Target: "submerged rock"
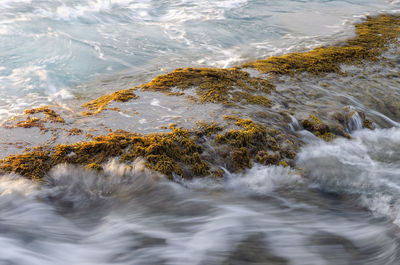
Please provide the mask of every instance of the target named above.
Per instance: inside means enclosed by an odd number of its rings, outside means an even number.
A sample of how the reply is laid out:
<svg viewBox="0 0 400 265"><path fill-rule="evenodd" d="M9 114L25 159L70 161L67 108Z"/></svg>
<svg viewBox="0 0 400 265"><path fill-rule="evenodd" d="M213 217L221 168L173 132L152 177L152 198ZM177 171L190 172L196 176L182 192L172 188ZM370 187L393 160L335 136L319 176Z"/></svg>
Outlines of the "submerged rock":
<svg viewBox="0 0 400 265"><path fill-rule="evenodd" d="M292 53L280 56L271 57L264 60L259 60L243 64L242 67L246 67L255 68L263 73L272 74L292 74L302 72L306 72L317 75L323 73L343 73L341 69L341 64L351 64L360 63L366 60L373 61L377 61L379 55L386 51L388 44L395 42L400 34L400 21L399 16L391 15L380 15L376 17L368 17L366 21L356 25L356 37L338 46L317 48L311 51L300 53Z"/></svg>
<svg viewBox="0 0 400 265"><path fill-rule="evenodd" d="M376 62L387 49L389 44L395 44L400 34L400 16L382 15L376 17L370 17L356 26L358 36L338 46L318 48L308 52L290 54L247 63L235 68L193 68L177 69L169 74L161 75L143 85L105 95L83 104L81 109L74 111L69 110L69 118L64 117L48 107L26 110L24 114L4 123L2 130L24 130L29 130L29 134L41 134L40 141L31 141L31 148L21 152L8 152L8 156L0 161L0 170L17 173L32 179L41 179L54 166L64 163L81 165L94 170L102 170L104 163L114 158L128 165L137 159L143 158L147 167L171 178L178 176L187 178L210 175L221 177L225 173L222 168L235 172L251 167L255 163L270 165L294 166L297 151L302 144L302 138L289 126L296 118L301 121L302 128L327 141L340 137L350 138L351 131L362 128L375 128L373 122L367 118L364 112L356 108L342 108L348 101L344 101L323 110L316 109L314 103L327 99L321 88L328 90L335 89L319 76L323 73L333 73L335 78L344 77L341 65L346 64L359 64L366 61ZM152 133L139 132L134 124L147 124L146 113L152 107L161 109L160 116L167 112L165 121L177 121L175 125L162 124L159 128L152 127ZM312 77L318 88L317 93L303 89L293 89L288 86L290 82L302 82L299 76L291 81L289 76L303 72L303 77ZM191 103L181 106L179 112L172 111L172 106L162 106L156 96L163 95L171 105L177 97ZM186 110L200 108L205 116L213 116L205 121L200 118L192 122L187 119ZM135 110L141 100L151 102L142 110ZM247 68L256 68L260 73L250 72ZM270 74L281 76L281 80L274 79ZM395 111L395 105L388 110ZM180 113L176 117L170 114ZM182 127L182 123L191 125ZM296 129L301 129L297 123Z"/></svg>

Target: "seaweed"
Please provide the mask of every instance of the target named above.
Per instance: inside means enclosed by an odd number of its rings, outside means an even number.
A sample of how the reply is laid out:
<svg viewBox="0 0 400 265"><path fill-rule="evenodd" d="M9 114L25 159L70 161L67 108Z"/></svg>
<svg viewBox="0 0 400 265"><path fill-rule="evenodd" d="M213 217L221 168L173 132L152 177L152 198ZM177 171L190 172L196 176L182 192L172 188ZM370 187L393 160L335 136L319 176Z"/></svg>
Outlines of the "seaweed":
<svg viewBox="0 0 400 265"><path fill-rule="evenodd" d="M207 135L205 136L210 136L217 133L221 131L223 131L223 127L222 127L213 121L210 122L206 121L198 121L195 123L198 128L199 129L195 131L198 136L202 136Z"/></svg>
<svg viewBox="0 0 400 265"><path fill-rule="evenodd" d="M19 174L23 176L26 176L34 180L39 180L50 170L52 166L50 153L46 150L37 149L31 152L26 153L22 154L14 155L9 156L1 161L0 169L7 172L14 172Z"/></svg>
<svg viewBox="0 0 400 265"><path fill-rule="evenodd" d="M49 121L53 123L65 123L65 120L58 114L47 106L44 106L42 107L30 109L24 111L25 114L33 114L42 113L47 117L43 119L43 122L45 122Z"/></svg>
<svg viewBox="0 0 400 265"><path fill-rule="evenodd" d="M172 131L168 133L155 133L146 135L134 134L123 131L117 131L104 136L98 136L87 142L80 142L68 145L60 144L53 147L39 147L39 151L10 156L0 161L0 169L9 172L15 172L32 179L38 179L42 177L53 167L58 164L65 163L83 165L97 170L101 170L101 164L114 157L120 157L120 162L128 162L140 157L144 157L146 161L146 165L150 168L171 177L175 174L185 177L189 173L200 176L208 175L210 167L208 163L202 160L201 156L202 148L195 141L192 137L194 134L185 129L173 127ZM189 166L189 170L184 171L183 165Z"/></svg>
<svg viewBox="0 0 400 265"><path fill-rule="evenodd" d="M113 158L118 158L120 162L127 163L132 162L139 158L144 158L146 166L171 178L175 175L185 177L213 175L217 177L223 176L224 171L216 166L223 164L228 170L237 171L251 167L254 162L269 165L289 166L295 158L299 140L289 133L246 119L233 116L224 116L225 120L232 126L229 130L214 122L199 121L196 128L191 130L180 128L175 124L169 124L169 132L145 134L132 133L119 130L106 135L96 136L86 134L91 140L70 144L38 147L21 154L8 156L0 161L0 170L7 172L14 172L35 180L40 179L48 173L51 168L60 163L67 163L81 165L94 170L102 170L102 164ZM294 53L246 63L239 67L226 69L210 68L193 68L177 69L169 74L158 76L150 82L139 87L119 91L98 98L82 105L89 110L88 115L102 112L112 101L125 102L139 97L133 91L137 89L162 92L168 95L179 96L186 90L193 88L200 103L221 103L229 106L237 104L251 104L269 107L272 103L265 95L274 90L274 86L270 81L252 76L242 68L251 67L268 74L293 74L299 72L306 72L317 75L324 73L342 73L340 66L345 63L361 63L366 60L375 61L386 50L389 43L396 42L400 32L400 17L390 15L381 15L374 18L368 17L366 21L356 25L357 36L339 46L318 48L305 53ZM301 122L303 127L322 139L329 141L340 135L350 137L345 129L350 117L345 113L338 113L333 118L337 124L330 127L313 114ZM18 122L16 126L25 128L36 127L45 130L43 123L47 121L61 123L65 122L57 113L47 107L24 111L29 115L40 113L45 115L44 119L28 117L25 121ZM373 123L359 113L363 120L364 127L373 128ZM390 111L397 113L399 105L389 104ZM80 128L73 128L68 132L72 135L81 133ZM216 145L203 144L208 139ZM261 117L266 114L261 111L257 115ZM321 83L324 88L329 84ZM213 154L218 156L217 162Z"/></svg>
<svg viewBox="0 0 400 265"><path fill-rule="evenodd" d="M40 118L33 118L29 116L24 120L22 121L18 121L14 126L8 127L10 128L17 127L28 128L37 127L41 129L42 130L47 130L47 128L43 127L43 124Z"/></svg>
<svg viewBox="0 0 400 265"><path fill-rule="evenodd" d="M243 119L233 116L225 116L224 119L233 121L236 126L241 127L241 129L231 129L225 133L216 135L215 140L218 144L227 146L230 153L232 164L230 169L236 171L253 166L252 165L252 159L259 163L269 165L278 165L287 160L293 160L296 155L293 150L297 149L293 142L289 140L290 136L275 128L268 128L261 124L255 122L250 119ZM270 152L274 153L272 156Z"/></svg>
<svg viewBox="0 0 400 265"><path fill-rule="evenodd" d="M91 163L87 165L87 168L92 169L98 171L102 171L103 169L104 168L100 165L95 163Z"/></svg>
<svg viewBox="0 0 400 265"><path fill-rule="evenodd" d="M265 106L269 106L269 100L265 97L261 95L254 95L254 93L270 93L274 86L268 81L264 79L252 77L247 72L234 68L223 69L215 68L187 68L183 69L177 69L170 73L156 77L151 82L139 86L144 90L158 91L166 93L169 95L178 95L181 93L175 92L171 92L171 89L177 89L184 90L194 87L201 103L207 102L214 103L222 103L227 105L231 105L235 102L241 101L246 104L257 104Z"/></svg>
<svg viewBox="0 0 400 265"><path fill-rule="evenodd" d="M76 135L80 135L82 132L82 130L78 128L70 128L72 129L68 130L68 135L71 136Z"/></svg>
<svg viewBox="0 0 400 265"><path fill-rule="evenodd" d="M340 64L356 64L365 61L376 61L381 54L387 50L388 44L395 42L400 35L400 16L390 15L380 15L376 17L367 17L366 21L355 25L356 29L356 37L345 42L341 45L329 47L321 47L305 52L296 52L287 54L280 56L275 56L242 64L241 68L254 68L264 73L281 75L286 74L293 75L294 73L307 72L316 75L324 73L342 73Z"/></svg>
<svg viewBox="0 0 400 265"><path fill-rule="evenodd" d="M323 123L319 118L314 115L310 114L308 118L308 119L303 120L302 125L304 129L311 132L316 136L326 141L331 141L336 137L331 131L330 127L326 124Z"/></svg>
<svg viewBox="0 0 400 265"><path fill-rule="evenodd" d="M49 129L44 126L44 123L48 122L55 123L65 123L65 120L58 114L47 106L42 107L30 109L24 111L24 114L28 115L25 120L21 120L17 121L14 125L4 125L4 127L9 128L14 128L18 127L27 128L37 127L42 131L47 132ZM30 115L38 114L39 113L43 113L45 117L44 118L36 117L31 117ZM17 117L13 117L10 121L15 121Z"/></svg>
<svg viewBox="0 0 400 265"><path fill-rule="evenodd" d="M260 163L271 164L282 164L282 162L295 157L294 146L281 131L258 124L249 119L242 119L232 116L226 116L225 119L242 129L231 129L223 133L224 128L213 122L197 122L197 128L190 130L178 127L174 124L169 125L170 132L143 134L132 133L120 130L95 137L88 141L71 144L59 144L55 146L37 147L33 151L23 154L10 156L0 161L0 170L8 172L15 172L32 179L40 179L53 167L58 164L66 163L86 166L91 169L102 170L102 164L113 158L118 158L121 163L128 163L140 158L144 158L146 166L171 178L176 175L186 178L211 175L219 177L225 173L219 169L212 169L211 164L215 166L215 159L211 156L203 156L204 149L208 147L201 138L206 137L210 140L214 140L217 145L228 151L229 155L225 157L229 169L236 171L253 166L251 161L255 160ZM271 151L277 153L276 160L256 159L256 155L261 156L260 151Z"/></svg>
<svg viewBox="0 0 400 265"><path fill-rule="evenodd" d="M291 75L301 72L306 72L316 75L324 73L331 73L344 74L341 69L341 64L357 64L366 61L376 61L381 54L385 51L390 43L396 42L400 34L400 17L393 15L380 15L376 17L367 17L366 21L355 25L356 29L356 37L336 46L318 48L305 52L296 52L245 63L240 66L232 68L179 68L167 74L158 76L148 83L130 89L118 91L83 104L83 106L91 111L83 114L90 115L104 110L109 103L113 101L123 102L137 98L133 91L138 89L162 92L171 96L182 96L184 90L194 88L197 98L190 95L186 97L201 103L221 103L227 106L236 106L236 103L259 105L269 107L272 102L263 94L268 94L276 87L268 80L252 76L242 68L254 68L263 73L280 75L287 74ZM389 106L396 114L398 108ZM329 87L329 84L321 83L321 86Z"/></svg>
<svg viewBox="0 0 400 265"><path fill-rule="evenodd" d="M114 101L119 102L126 102L133 99L137 99L138 97L134 92L134 88L130 88L132 89L120 90L108 95L105 95L93 100L82 105L82 107L86 108L90 110L90 112L83 113L86 115L90 115L98 113L104 110L105 110L108 105L109 104Z"/></svg>

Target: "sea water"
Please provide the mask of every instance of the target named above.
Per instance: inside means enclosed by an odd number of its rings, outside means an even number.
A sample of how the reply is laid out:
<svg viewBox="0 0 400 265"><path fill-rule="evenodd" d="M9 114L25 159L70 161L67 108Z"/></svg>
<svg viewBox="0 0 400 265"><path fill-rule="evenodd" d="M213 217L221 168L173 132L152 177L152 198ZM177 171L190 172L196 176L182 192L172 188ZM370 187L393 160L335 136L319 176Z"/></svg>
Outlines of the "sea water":
<svg viewBox="0 0 400 265"><path fill-rule="evenodd" d="M148 74L153 77L178 67L199 66L230 67L243 61L296 51L300 51L354 36L353 24L366 15L382 12L396 12L400 7L399 1L375 0L332 1L254 0L196 0L162 1L140 0L75 0L71 1L3 0L0 5L0 118L4 119L19 113L28 107L43 104L54 104L79 97L82 91L76 87L85 82L112 77L117 80L116 75L132 76L131 80L132 84L143 75ZM90 98L99 91L85 91Z"/></svg>
<svg viewBox="0 0 400 265"><path fill-rule="evenodd" d="M0 264L14 265L79 264L191 264L357 264L400 265L400 135L399 122L348 97L355 105L363 107L366 112L383 118L385 126L372 131L361 128L358 116L348 126L352 139L337 139L327 144L303 131L305 144L298 155L296 169L257 165L241 173L226 172L223 180L208 178L185 180L176 177L172 182L145 168L143 161L136 161L131 169L111 160L103 172L98 173L69 165L59 165L49 173L44 184L33 182L14 174L0 175ZM366 16L399 11L400 1L357 0L337 1L311 0L307 1L281 0L158 1L144 0L77 0L67 1L3 0L0 4L0 120L5 120L27 108L43 105L72 104L123 88L135 85L178 67L198 66L213 67L230 67L249 60L336 43L354 35L354 24ZM381 80L377 89L400 89L395 81ZM343 84L331 88L333 101L345 94ZM292 129L299 129L294 119Z"/></svg>

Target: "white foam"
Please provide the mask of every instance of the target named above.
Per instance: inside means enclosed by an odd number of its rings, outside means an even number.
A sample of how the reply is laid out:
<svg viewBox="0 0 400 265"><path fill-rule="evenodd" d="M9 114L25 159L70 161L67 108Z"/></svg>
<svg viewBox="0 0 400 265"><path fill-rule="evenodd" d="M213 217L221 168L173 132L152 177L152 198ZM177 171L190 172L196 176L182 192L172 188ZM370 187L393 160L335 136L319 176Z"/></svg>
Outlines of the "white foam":
<svg viewBox="0 0 400 265"><path fill-rule="evenodd" d="M49 101L60 100L64 100L71 99L75 98L75 96L71 94L71 92L66 89L62 89L50 95L49 96Z"/></svg>
<svg viewBox="0 0 400 265"><path fill-rule="evenodd" d="M332 190L338 192L342 192L359 195L362 204L367 207L375 214L389 217L395 224L400 225L400 202L399 198L400 194L400 129L396 128L389 129L361 130L352 134L352 140L339 139L329 143L325 143L311 144L303 149L298 157L298 166L306 170L307 176L311 178L312 182L324 190Z"/></svg>
<svg viewBox="0 0 400 265"><path fill-rule="evenodd" d="M227 177L226 188L241 192L262 195L264 195L281 188L285 188L289 189L292 187L300 185L302 182L302 178L291 169L286 167L278 166L270 166L255 165L251 169L247 170L244 174L235 174Z"/></svg>
<svg viewBox="0 0 400 265"><path fill-rule="evenodd" d="M279 195L298 187L303 181L290 168L257 166L240 174L228 175L223 182L200 179L184 182L188 188L165 179L144 167L144 161L140 159L128 166L112 161L104 166L104 173L65 165L58 166L51 172L46 184L39 185L17 176L0 176L0 209L2 213L0 220L0 263L29 264L37 265L68 264L223 264L229 256L240 262L235 254L242 251L246 254L257 253L268 256L279 255L295 265L306 265L311 261L318 265L326 264L326 260L318 252L310 251L310 237L318 236L321 232L353 240L358 249L382 249L379 255L374 256L375 261L384 264L396 251L389 236L379 225L361 224L339 215L329 215L329 211L291 199L287 199ZM343 260L341 253L348 253L344 249L334 260ZM200 181L210 187L199 188ZM244 246L237 250L244 241Z"/></svg>
<svg viewBox="0 0 400 265"><path fill-rule="evenodd" d="M292 169L288 167L278 166L266 166L255 164L252 168L247 170L242 173L232 174L225 170L224 178L222 181L211 178L200 179L196 178L189 181L178 178L176 180L185 186L197 190L222 190L249 195L266 195L280 189L289 189L302 184L303 182L302 178Z"/></svg>

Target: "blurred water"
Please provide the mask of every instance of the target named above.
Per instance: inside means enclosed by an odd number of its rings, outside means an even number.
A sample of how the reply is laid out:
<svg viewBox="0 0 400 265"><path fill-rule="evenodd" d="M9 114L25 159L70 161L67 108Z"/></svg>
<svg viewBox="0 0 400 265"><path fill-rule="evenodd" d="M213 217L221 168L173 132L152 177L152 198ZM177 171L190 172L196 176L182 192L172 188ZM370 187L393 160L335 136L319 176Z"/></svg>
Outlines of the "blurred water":
<svg viewBox="0 0 400 265"><path fill-rule="evenodd" d="M236 64L241 61L276 54L280 54L293 50L301 50L348 37L353 34L352 24L362 16L371 13L397 10L400 6L399 1L379 0L328 1L324 0L303 1L285 0L281 1L239 0L198 1L188 0L170 1L134 0L80 0L66 1L54 0L50 1L36 0L3 0L0 4L0 119L3 119L30 106L57 102L75 97L76 85L122 71L133 73L139 76L149 71L163 72L178 67L202 65L224 67Z"/></svg>
<svg viewBox="0 0 400 265"><path fill-rule="evenodd" d="M68 166L60 166L53 170L45 186L11 175L0 177L0 264L224 264L392 264L400 264L399 217L400 171L398 162L400 157L400 132L397 128L372 131L358 131L353 134L354 140L337 140L331 143L318 142L305 148L300 154L298 164L306 173L306 179L288 168L257 166L241 174L233 175L227 174L224 180L204 179L185 181L177 179L177 183L168 181L145 169L139 160L131 170L112 162L107 166L104 175Z"/></svg>

